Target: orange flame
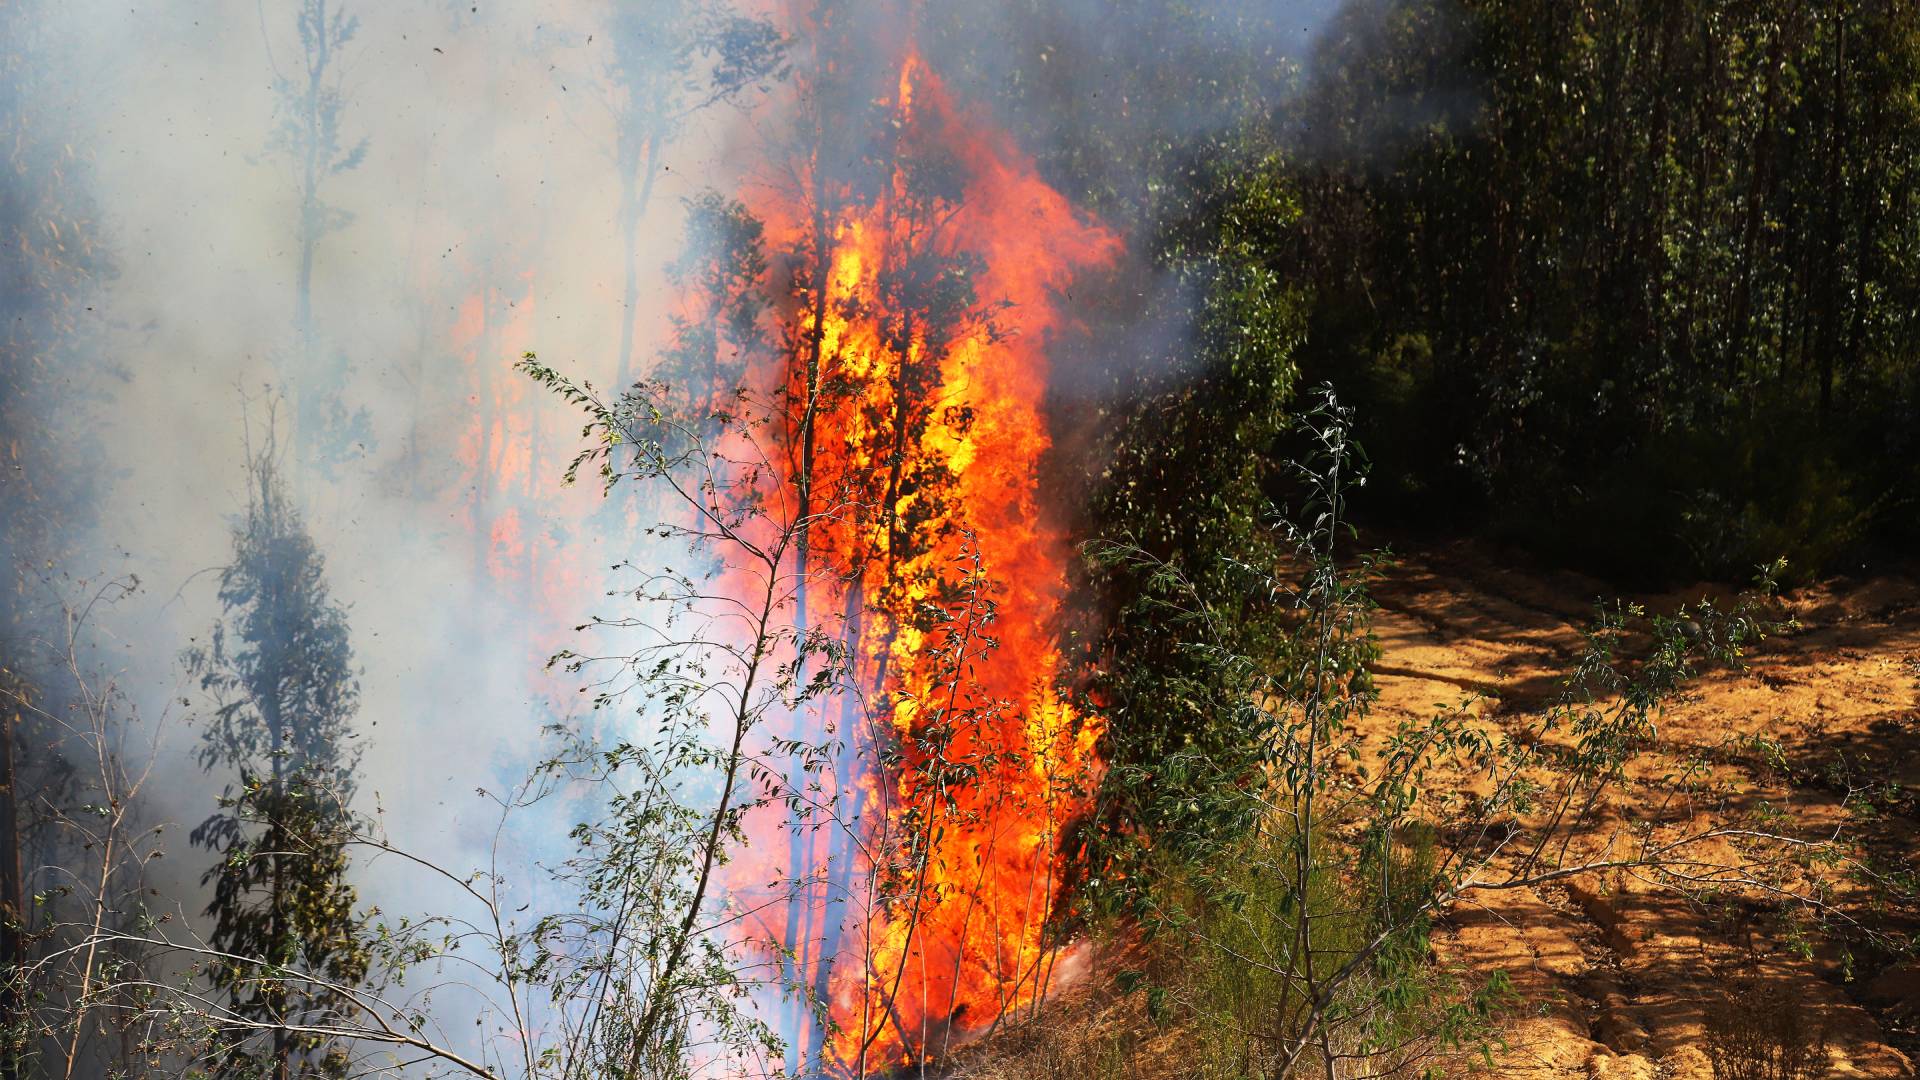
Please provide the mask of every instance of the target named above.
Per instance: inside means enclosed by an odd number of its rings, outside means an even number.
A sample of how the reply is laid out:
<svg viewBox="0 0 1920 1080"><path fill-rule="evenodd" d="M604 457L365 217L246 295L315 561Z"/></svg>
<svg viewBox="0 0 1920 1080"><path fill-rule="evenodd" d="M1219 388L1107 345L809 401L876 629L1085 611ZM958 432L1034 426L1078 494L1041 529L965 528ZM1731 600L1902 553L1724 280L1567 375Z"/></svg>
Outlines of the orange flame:
<svg viewBox="0 0 1920 1080"><path fill-rule="evenodd" d="M542 662L565 643L564 627L578 620L578 601L594 587L574 546L575 528L597 507L590 491L557 491L551 479L564 468L563 445L543 430L532 387L500 358L523 354L533 344L534 306L529 275L522 274L513 291L487 286L461 302L447 339L460 363L447 382L462 398L452 447L453 473L428 477L473 546L473 559L502 600L539 614L526 629L532 658ZM438 456L427 446L415 448L422 460ZM437 439L437 433L422 431L415 434L423 443Z"/></svg>
<svg viewBox="0 0 1920 1080"><path fill-rule="evenodd" d="M774 304L786 342L818 340L826 402L814 426L816 489L837 501L809 530L813 621L849 646L851 672L840 734L856 744L830 791L849 813L844 851L818 840L805 845L807 865L768 872L779 853L761 843L732 869L738 892L774 877L853 879L832 902L816 891L797 902L797 931L779 943L796 957L799 981L823 986L833 1030L805 1054L845 1073L868 1074L938 1053L949 1041L1035 1002L1047 989L1059 951L1046 935L1060 899L1063 831L1089 808L1102 723L1061 699L1055 630L1071 545L1039 497L1039 467L1051 447L1044 410L1051 342L1072 330L1056 299L1079 274L1113 264L1121 243L1045 183L1010 138L956 105L923 60L909 50L885 104L898 139L888 181L860 199L841 198L827 215L819 302ZM531 303L487 289L462 307L451 341L464 358L472 408L458 441L460 515L495 583L521 590L559 628L590 584L554 531L568 519L544 485L562 464L546 459L522 380L490 365L527 347ZM817 253L815 207L763 193L748 199L774 250ZM747 377L759 386L805 386L801 356L789 351ZM778 938L785 910L768 902L756 917ZM685 318L713 317L690 303Z"/></svg>
<svg viewBox="0 0 1920 1080"><path fill-rule="evenodd" d="M865 716L863 774L842 778L841 798L857 803L859 884L842 916L810 910L791 948L805 965L831 964L829 1064L858 1075L937 1053L950 1039L1033 1002L1046 990L1056 952L1044 936L1059 897L1062 829L1089 806L1100 719L1079 714L1056 691L1061 659L1053 634L1070 547L1038 497L1038 468L1051 445L1043 412L1050 341L1068 328L1055 300L1079 272L1110 264L1120 253L1115 235L1077 213L1005 136L956 106L920 57L903 60L890 118L899 135L890 176L877 195L832 210L823 298L787 306L791 341L819 340L820 378L831 400L815 419L815 490L833 485L853 511L822 516L810 533L818 611L836 611L851 657L853 691ZM774 199L753 207L782 249L818 253L818 221L805 208ZM788 354L783 378L796 397L805 391L803 359ZM815 874L841 873L815 846Z"/></svg>

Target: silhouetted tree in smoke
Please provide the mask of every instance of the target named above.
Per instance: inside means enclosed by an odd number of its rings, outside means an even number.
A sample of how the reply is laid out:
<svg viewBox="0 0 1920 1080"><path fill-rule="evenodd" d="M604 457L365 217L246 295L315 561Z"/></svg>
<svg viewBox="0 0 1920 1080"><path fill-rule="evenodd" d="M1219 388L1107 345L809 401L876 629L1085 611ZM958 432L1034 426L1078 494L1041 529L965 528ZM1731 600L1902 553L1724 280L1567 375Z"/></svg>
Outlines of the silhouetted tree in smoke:
<svg viewBox="0 0 1920 1080"><path fill-rule="evenodd" d="M315 259L321 240L349 224L352 215L325 202L322 193L328 179L360 166L369 147L365 137L350 145L343 141L341 116L345 103L340 56L357 35L360 20L328 0L302 0L297 9L298 68L284 71L272 55L277 120L268 149L283 159L292 171L300 202L297 232L299 259L295 301L295 333L298 340L299 379L292 382L296 412L293 434L296 456L304 465L318 456L323 460L339 457L349 439L347 433L364 427L365 415L349 415L340 397L347 367L343 357L323 371L317 363L320 349L314 318L312 287ZM332 434L325 446L315 441L321 430Z"/></svg>
<svg viewBox="0 0 1920 1080"><path fill-rule="evenodd" d="M613 55L605 74L617 131L613 155L620 183L618 219L625 267L616 386L626 387L633 379L634 313L639 294L638 224L646 211L663 164L662 152L694 113L736 98L780 73L785 47L778 30L767 20L737 14L722 0L671 0L615 11L611 36Z"/></svg>
<svg viewBox="0 0 1920 1080"><path fill-rule="evenodd" d="M270 443L248 460L249 503L244 521L234 530L234 561L221 572L219 595L225 613L206 644L187 651L188 666L216 702L199 756L203 768L237 773L217 812L192 833L194 843L216 850L221 858L202 878L213 889L211 946L237 959L216 963L208 973L233 1016L256 1025L258 1039L224 1037L212 1056L220 1076L343 1076L347 1065L344 1049L326 1038L293 1029L334 1023L346 1007L339 994L303 977L306 972L335 984L353 985L366 976L370 958L354 908L356 891L345 878L357 755L351 723L359 701L345 610L330 597L321 557L285 490Z"/></svg>

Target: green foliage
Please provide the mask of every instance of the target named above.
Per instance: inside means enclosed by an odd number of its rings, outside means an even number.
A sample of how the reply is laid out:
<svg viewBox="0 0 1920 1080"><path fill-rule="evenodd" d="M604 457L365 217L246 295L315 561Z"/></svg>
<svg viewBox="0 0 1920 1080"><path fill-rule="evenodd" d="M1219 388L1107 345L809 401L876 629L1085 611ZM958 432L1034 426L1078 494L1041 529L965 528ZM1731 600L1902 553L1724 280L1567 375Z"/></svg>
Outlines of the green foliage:
<svg viewBox="0 0 1920 1080"><path fill-rule="evenodd" d="M1130 543L1094 544L1095 560L1140 574L1157 620L1182 651L1203 659L1214 682L1217 729L1240 734L1223 748L1173 750L1159 766L1113 771L1108 784L1134 797L1117 829L1133 859L1105 862L1088 895L1164 942L1151 1009L1178 1008L1205 1030L1212 1076L1278 1078L1311 1073L1333 1059L1363 1060L1382 1070L1485 1046L1506 989L1497 977L1476 987L1432 965L1427 936L1432 921L1478 891L1529 888L1570 877L1622 871L1704 903L1729 887L1754 890L1810 926L1847 925L1822 877L1859 871L1837 834L1795 835L1793 820L1752 816L1708 824L1670 820L1659 807L1676 792L1705 793L1702 777L1687 769L1661 777L1651 811L1618 796L1642 783L1633 766L1659 739L1660 710L1706 666L1739 663L1747 646L1776 627L1765 597L1781 565L1763 568L1760 591L1728 606L1704 600L1667 614L1630 605L1601 608L1555 706L1527 721L1491 723L1467 704L1383 730L1362 723L1372 702L1369 582L1378 561L1343 553L1350 531L1346 492L1364 479L1348 434L1352 415L1326 389L1302 423L1315 451L1296 467L1299 509L1274 527L1283 555L1261 566L1220 557L1234 572L1218 578L1190 574ZM1266 617L1279 646L1259 655L1241 651L1246 611ZM1204 592L1212 579L1231 583L1225 597ZM1714 852L1732 841L1742 853L1730 862ZM1169 813L1155 803L1170 796L1183 804Z"/></svg>
<svg viewBox="0 0 1920 1080"><path fill-rule="evenodd" d="M765 438L782 416L744 393L704 395L699 378L715 379L711 338L692 322L680 326L665 362L697 374L693 392L649 379L609 401L526 354L518 370L581 411L585 444L566 471L569 482L590 466L608 492L623 480L651 489L666 509L652 532L686 554L697 569L633 569L640 583L624 592L634 609L590 621L596 631L628 633L617 656L599 657L563 650L550 666L594 674L594 710L630 706L640 721L619 723L610 739L573 731L543 769L557 779L588 782L599 795L592 814L571 830L576 852L557 869L559 878L578 893L577 909L543 918L517 946L530 981L546 986L570 1019L564 1047L549 1064L554 1075L676 1080L701 1074L709 1060L777 1060L786 1046L751 1006L750 993L764 981L801 993L783 955L773 976L731 929L739 920L721 870L745 844L748 815L781 802L798 815L807 796L781 775L789 758L802 778L832 766L830 746L776 738L772 728L836 691L845 662L834 640L790 621L792 585L782 572L799 532L780 500L766 497L773 462L738 449ZM758 256L759 230L735 203L705 203L736 243L705 263L704 281L725 291ZM715 580L755 581L758 593L721 600Z"/></svg>
<svg viewBox="0 0 1920 1080"><path fill-rule="evenodd" d="M334 986L355 987L366 977L371 957L346 871L355 821L349 808L358 756L351 725L359 699L345 612L332 598L324 577L324 563L279 477L272 444L248 461L249 503L245 519L233 530L234 558L220 575L219 598L226 615L216 623L208 643L187 650L186 665L214 701L199 756L203 768L237 777L220 799L221 810L192 831L191 840L219 854L202 881L212 888L209 943L222 954L206 973L232 1015L261 1027L258 1035L214 1037L205 1052L217 1077L343 1077L348 1067L347 1047L330 1037L293 1028L323 1028L353 1015L348 1002Z"/></svg>
<svg viewBox="0 0 1920 1080"><path fill-rule="evenodd" d="M1167 923L1150 946L1149 1011L1163 1022L1193 1025L1191 1075L1209 1080L1245 1080L1286 1075L1287 1054L1306 1030L1312 1007L1301 992L1304 956L1329 972L1361 956L1366 969L1328 1002L1335 1021L1358 1020L1329 1046L1368 1063L1372 1072L1412 1071L1422 1060L1481 1047L1494 1039L1494 1023L1514 1002L1504 972L1471 985L1460 973L1433 964L1428 941L1431 920L1419 905L1436 876L1436 853L1431 829L1411 828L1404 839L1368 855L1374 864L1350 879L1337 874L1330 859L1312 872L1305 894L1296 893L1284 868L1294 857L1295 838L1263 825L1205 863L1173 866L1160 889ZM1362 954L1383 930L1389 941L1366 958ZM1302 943L1299 913L1314 913ZM1330 830L1316 848L1340 842Z"/></svg>
<svg viewBox="0 0 1920 1080"><path fill-rule="evenodd" d="M1255 564L1222 552L1220 574L1197 578L1131 544L1095 544L1089 550L1099 564L1130 568L1144 579L1143 596L1164 632L1211 677L1212 729L1229 734L1220 747L1186 746L1134 774L1110 772L1108 784L1133 797L1123 836L1139 845L1106 864L1088 892L1162 941L1150 1012L1176 1008L1201 1027L1200 1075L1225 1078L1289 1076L1310 1062L1345 1054L1385 1069L1486 1036L1491 999L1466 993L1430 965L1427 937L1434 895L1445 890L1432 826L1415 814L1398 767L1356 788L1365 737L1357 726L1374 697L1367 670L1378 654L1369 629L1375 558L1348 558L1347 492L1365 477L1348 435L1351 415L1324 389L1304 423L1315 451L1292 471L1302 497L1293 518L1271 521L1271 561ZM1242 652L1251 620L1265 624L1260 653Z"/></svg>
<svg viewBox="0 0 1920 1080"><path fill-rule="evenodd" d="M712 745L688 683L699 678L698 665L663 665L650 673L646 697L661 713L660 727L647 739L597 743L569 733L561 751L542 765L543 770L566 782L590 784L606 794L570 832L574 852L555 867L555 877L578 897L571 909L545 915L519 940L527 980L588 1019L550 1073L561 1076L609 1076L632 1080L675 1080L695 1075L706 1048L749 1056L781 1052L776 1035L743 1007L742 957L723 936L695 931L686 916L716 917L718 909L702 892L717 844L737 844L744 815L758 802L743 799L713 807L715 777L730 766L726 748Z"/></svg>
<svg viewBox="0 0 1920 1080"><path fill-rule="evenodd" d="M297 776L280 786L256 780L221 800L225 813L195 832L201 842L217 848L223 859L203 877L215 894L206 911L214 922L211 943L235 958L211 961L206 971L215 989L228 996L234 1014L256 1021L307 1026L338 1023L353 1016L346 999L326 984L356 987L368 974L371 954L362 936L362 920L355 908L358 892L347 880L351 817L333 794ZM348 1075L350 1046L330 1035L283 1029L258 1040L221 1036L207 1052L213 1074L220 1077L285 1076L339 1078Z"/></svg>
<svg viewBox="0 0 1920 1080"><path fill-rule="evenodd" d="M1657 576L1705 572L1728 577L1782 553L1810 574L1874 542L1910 540L1920 482L1908 444L1916 427L1915 311L1920 311L1920 235L1912 209L1920 114L1911 88L1920 65L1920 15L1899 5L1505 0L1389 0L1349 6L1326 36L1299 104L1302 215L1291 276L1314 291L1310 336L1298 359L1314 377L1334 380L1368 418L1361 433L1383 468L1382 510L1419 522L1472 522L1603 569Z"/></svg>
<svg viewBox="0 0 1920 1080"><path fill-rule="evenodd" d="M1087 527L1112 540L1090 544L1079 591L1091 600L1092 627L1080 642L1091 674L1082 691L1108 722L1102 752L1110 770L1092 831L1095 873L1122 871L1142 833L1225 843L1238 831L1207 804L1220 797L1219 772L1236 775L1255 765L1259 751L1239 712L1252 671L1229 657L1280 659L1290 645L1286 620L1247 574L1263 574L1283 553L1265 513L1277 442L1288 424L1287 407L1296 374L1289 355L1302 329L1303 298L1263 261L1262 253L1295 210L1275 157L1252 161L1210 223L1169 239L1167 259L1203 295L1201 348L1178 380L1141 395L1115 419L1106 467L1091 495ZM1222 648L1198 651L1182 643L1181 631L1202 622ZM1197 606L1183 610L1167 603L1168 586L1178 582Z"/></svg>

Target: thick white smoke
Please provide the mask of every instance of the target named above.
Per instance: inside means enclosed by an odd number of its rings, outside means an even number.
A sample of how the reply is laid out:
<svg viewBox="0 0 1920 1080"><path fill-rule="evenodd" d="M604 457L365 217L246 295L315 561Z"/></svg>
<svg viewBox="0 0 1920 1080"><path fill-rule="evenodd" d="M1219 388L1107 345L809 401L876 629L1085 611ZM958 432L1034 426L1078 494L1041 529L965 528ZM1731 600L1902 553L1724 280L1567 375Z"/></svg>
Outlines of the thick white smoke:
<svg viewBox="0 0 1920 1080"><path fill-rule="evenodd" d="M85 86L59 118L84 156L118 272L102 288L99 344L112 377L86 387L85 415L46 420L95 424L111 465L98 506L102 546L148 583L147 603L118 607L108 634L138 640L139 683L166 691L175 653L214 618L212 578L195 573L227 560L231 517L244 506L243 424L260 440L270 395L279 395L285 465L350 620L365 680L360 723L369 740L362 791L370 809L376 796L397 839L449 853L483 842L491 823L472 791L518 775L537 751L548 689L537 663L601 602L596 589L573 600L539 595L496 551L529 546L584 567L605 567L611 523L582 513L594 499L554 494L578 422L508 369L519 350L533 348L602 383L610 382L622 318L633 318L645 335L660 322L662 289L642 288L643 310L622 311L623 245L617 231L616 112L609 106L607 4L333 4L360 25L332 62L344 95L337 119L345 148L366 140L363 161L326 179L320 195L342 223L319 240L313 271L314 348L304 351L296 326L301 164L275 148L276 78L302 79L295 3L124 4L80 2L49 7L43 63L59 65ZM639 240L643 282L653 279L679 244L678 196L722 177L712 136L695 124L669 149ZM211 811L211 786L184 764L163 798L188 823ZM195 733L181 729L171 739L183 762ZM476 436L482 413L500 426ZM509 515L516 535L492 535Z"/></svg>

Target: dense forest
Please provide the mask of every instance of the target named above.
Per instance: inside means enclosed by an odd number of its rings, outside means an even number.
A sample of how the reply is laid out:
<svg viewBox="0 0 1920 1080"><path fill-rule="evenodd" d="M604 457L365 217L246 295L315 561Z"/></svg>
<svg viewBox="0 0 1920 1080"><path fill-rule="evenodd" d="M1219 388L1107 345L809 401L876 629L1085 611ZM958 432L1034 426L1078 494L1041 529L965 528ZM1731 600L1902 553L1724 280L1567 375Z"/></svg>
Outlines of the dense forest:
<svg viewBox="0 0 1920 1080"><path fill-rule="evenodd" d="M21 0L0 7L0 314L0 960L0 1080L103 1078L1177 1078L1914 1076L1920 1037L1920 369L1920 9L1897 1L1013 0L935 6L903 0L631 0L383 5L331 0L134 9Z"/></svg>

